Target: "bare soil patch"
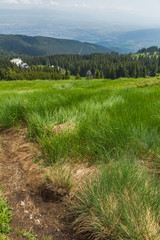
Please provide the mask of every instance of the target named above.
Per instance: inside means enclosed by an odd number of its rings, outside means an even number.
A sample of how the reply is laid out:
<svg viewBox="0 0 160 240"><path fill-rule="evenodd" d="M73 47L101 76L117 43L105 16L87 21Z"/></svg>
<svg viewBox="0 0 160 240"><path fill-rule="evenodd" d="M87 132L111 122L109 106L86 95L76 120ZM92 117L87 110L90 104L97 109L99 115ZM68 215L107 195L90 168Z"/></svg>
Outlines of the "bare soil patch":
<svg viewBox="0 0 160 240"><path fill-rule="evenodd" d="M72 132L75 128L74 124L70 121L66 122L62 124L55 125L52 130L53 130L53 135L62 133L63 132L67 131Z"/></svg>
<svg viewBox="0 0 160 240"><path fill-rule="evenodd" d="M68 226L67 209L66 199L68 198L66 189L55 187L52 182L46 180L43 168L40 168L40 165L34 163L35 159L41 154L36 145L31 143L26 137L27 133L23 130L16 130L10 129L8 130L4 130L0 132L0 184L2 184L3 194L8 200L8 204L12 206L14 215L11 223L12 231L11 239L15 240L26 239L22 236L17 234L18 229L24 229L27 233L31 228L38 235L38 239L42 239L49 236L54 240L71 240L75 239L71 230Z"/></svg>

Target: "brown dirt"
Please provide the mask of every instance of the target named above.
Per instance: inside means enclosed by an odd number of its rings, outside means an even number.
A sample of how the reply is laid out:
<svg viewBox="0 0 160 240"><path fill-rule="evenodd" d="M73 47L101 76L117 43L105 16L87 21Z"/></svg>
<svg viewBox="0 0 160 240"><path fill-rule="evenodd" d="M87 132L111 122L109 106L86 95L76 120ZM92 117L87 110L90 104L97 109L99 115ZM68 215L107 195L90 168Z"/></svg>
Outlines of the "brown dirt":
<svg viewBox="0 0 160 240"><path fill-rule="evenodd" d="M64 132L67 132L67 130L70 134L75 128L75 127L73 123L74 122L69 121L67 122L66 122L62 124L55 125L52 129L53 135L60 134Z"/></svg>
<svg viewBox="0 0 160 240"><path fill-rule="evenodd" d="M13 218L11 222L12 232L11 239L15 240L26 239L21 235L17 235L18 230L22 229L28 232L31 228L38 235L38 239L42 239L45 237L51 236L53 240L71 240L75 239L69 226L67 217L67 206L66 202L67 194L65 189L61 189L55 188L51 182L47 182L44 172L44 168L40 168L40 165L33 162L40 156L40 152L35 144L34 145L26 138L26 131L22 130L15 130L11 129L9 130L4 130L0 132L0 167L1 171L0 176L0 185L1 183L4 196L8 198L8 203L13 209Z"/></svg>

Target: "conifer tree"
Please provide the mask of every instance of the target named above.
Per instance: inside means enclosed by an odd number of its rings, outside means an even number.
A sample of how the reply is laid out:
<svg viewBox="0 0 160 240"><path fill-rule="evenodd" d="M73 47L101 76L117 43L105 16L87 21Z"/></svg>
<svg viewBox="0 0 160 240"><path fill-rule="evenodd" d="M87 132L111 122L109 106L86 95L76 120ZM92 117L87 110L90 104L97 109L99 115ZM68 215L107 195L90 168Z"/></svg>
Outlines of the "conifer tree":
<svg viewBox="0 0 160 240"><path fill-rule="evenodd" d="M65 79L70 79L70 74L67 66L65 74Z"/></svg>

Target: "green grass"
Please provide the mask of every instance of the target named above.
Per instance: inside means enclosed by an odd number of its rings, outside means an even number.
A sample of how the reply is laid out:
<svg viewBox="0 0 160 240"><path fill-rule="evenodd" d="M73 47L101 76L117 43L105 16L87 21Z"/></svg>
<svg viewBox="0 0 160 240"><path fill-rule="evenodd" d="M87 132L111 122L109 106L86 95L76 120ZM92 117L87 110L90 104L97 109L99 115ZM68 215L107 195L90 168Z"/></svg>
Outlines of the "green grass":
<svg viewBox="0 0 160 240"><path fill-rule="evenodd" d="M7 239L7 235L10 233L11 229L9 224L11 220L12 216L11 211L11 207L7 205L7 203L6 199L3 199L1 191L0 192L0 239Z"/></svg>
<svg viewBox="0 0 160 240"><path fill-rule="evenodd" d="M23 229L17 229L17 236L21 236L26 239L35 240L36 240L38 235L34 233L35 232L31 229L28 231L27 231Z"/></svg>
<svg viewBox="0 0 160 240"><path fill-rule="evenodd" d="M102 166L102 171L95 180L95 178L90 181L78 195L75 205L72 209L72 213L75 217L75 221L73 223L74 228L78 234L85 234L90 239L103 240L101 239L120 240L160 240L160 190L158 187L158 180L154 177L151 179L148 178L148 174L144 168L140 167L132 162L123 160L118 162L112 162L107 166Z"/></svg>
<svg viewBox="0 0 160 240"><path fill-rule="evenodd" d="M0 93L0 125L6 127L16 126L20 123L25 123L28 127L30 135L33 137L42 145L44 153L48 156L49 162L63 161L68 158L82 161L86 159L91 162L100 161L109 161L110 158L115 158L128 152L140 158L149 155L153 152L157 155L156 161L158 161L160 132L159 123L160 125L160 119L158 114L160 102L159 86L157 85L158 79L150 79L147 84L153 87L145 87L138 88L140 84L144 85L147 80L136 80L132 79L128 81L125 79L114 81L109 80L77 81L46 81L30 82L22 81L5 83L6 88L2 82ZM60 124L65 124L69 122L75 127L72 131L61 131L61 133L55 134L53 128ZM21 84L21 90L18 89ZM157 83L153 86L153 82ZM59 88L56 86L64 86Z"/></svg>
<svg viewBox="0 0 160 240"><path fill-rule="evenodd" d="M142 56L149 56L151 59L152 56L156 56L158 59L159 54L160 53L155 51L153 54L147 53L137 53L133 54L133 58L137 58L137 59Z"/></svg>
<svg viewBox="0 0 160 240"><path fill-rule="evenodd" d="M24 229L20 228L17 228L16 230L17 236L24 238L23 239L38 240L38 236L32 229L32 228L28 231ZM48 237L43 237L42 240L52 240L52 237L50 236Z"/></svg>
<svg viewBox="0 0 160 240"><path fill-rule="evenodd" d="M57 88L57 86L62 86L71 85L75 90L75 88L81 90L79 89L108 88L119 88L132 87L136 86L136 83L139 83L144 80L143 78L135 79L126 79L124 78L116 80L108 80L104 79L100 80L86 80L86 78L82 78L82 80L59 80L55 81L49 80L39 80L29 81L23 80L11 81L5 82L7 81L1 81L0 84L0 92L14 91L14 90L22 93L33 90L58 89ZM149 80L156 81L156 77L151 79L147 79Z"/></svg>
<svg viewBox="0 0 160 240"><path fill-rule="evenodd" d="M88 232L93 239L130 240L158 240L159 238L159 203L159 185L153 173L159 173L160 169L160 83L159 76L154 78L138 79L98 80L92 80L46 81L22 81L0 82L0 126L6 128L21 125L26 126L30 137L39 143L45 156L46 164L61 166L71 162L80 163L85 161L91 164L104 165L103 170L99 175L96 181L92 180L82 191L77 199L73 213L75 216L74 226L78 234L82 232ZM62 184L66 184L67 188L71 188L70 174L66 173L63 168L57 170L62 173L62 179L55 178L55 182ZM153 175L147 173L144 166L149 167Z"/></svg>

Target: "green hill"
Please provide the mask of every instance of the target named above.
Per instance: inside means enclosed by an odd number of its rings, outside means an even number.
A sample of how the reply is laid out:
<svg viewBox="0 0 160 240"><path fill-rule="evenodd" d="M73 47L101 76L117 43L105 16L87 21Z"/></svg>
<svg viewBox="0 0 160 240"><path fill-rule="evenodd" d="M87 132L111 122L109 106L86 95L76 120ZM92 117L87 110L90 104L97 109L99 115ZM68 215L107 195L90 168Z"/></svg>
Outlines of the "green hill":
<svg viewBox="0 0 160 240"><path fill-rule="evenodd" d="M144 29L142 30L138 30L126 32L117 32L113 33L104 40L100 41L97 41L97 44L111 49L115 49L114 51L121 53L130 53L130 52L134 53L143 48L148 48L151 46L160 46L160 29ZM116 49L117 47L117 51Z"/></svg>
<svg viewBox="0 0 160 240"><path fill-rule="evenodd" d="M79 54L84 55L82 54L103 53L107 53L111 52L111 49L105 47L90 43L77 41L75 40L58 39L47 37L33 37L22 35L6 35L0 34L0 55L5 55L17 54L21 55L38 56L56 55L59 54Z"/></svg>
<svg viewBox="0 0 160 240"><path fill-rule="evenodd" d="M138 51L137 53L140 54L150 54L151 55L160 54L160 48L157 47L157 46L153 46L148 48L143 48Z"/></svg>

